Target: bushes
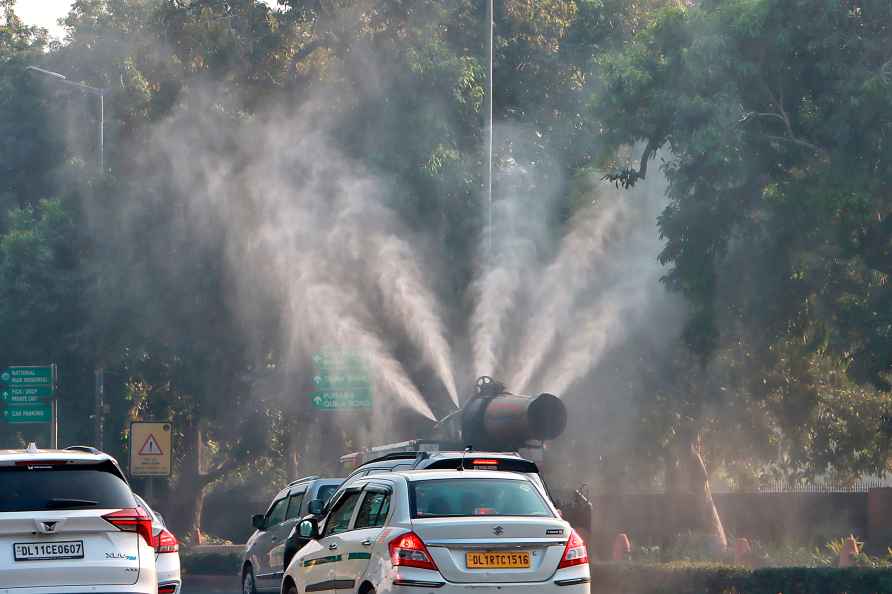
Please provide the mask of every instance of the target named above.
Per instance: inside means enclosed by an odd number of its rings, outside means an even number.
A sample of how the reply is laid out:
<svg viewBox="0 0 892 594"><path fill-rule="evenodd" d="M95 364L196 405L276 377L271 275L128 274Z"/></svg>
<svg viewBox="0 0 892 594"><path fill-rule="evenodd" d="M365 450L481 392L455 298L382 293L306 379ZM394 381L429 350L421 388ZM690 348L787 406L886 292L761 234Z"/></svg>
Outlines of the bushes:
<svg viewBox="0 0 892 594"><path fill-rule="evenodd" d="M220 547L220 550L214 550L210 547L203 547L204 550L187 550L181 549L180 555L182 571L187 575L236 575L240 572L242 564L242 553Z"/></svg>
<svg viewBox="0 0 892 594"><path fill-rule="evenodd" d="M884 594L892 592L892 569L782 568L769 568L750 570L740 567L711 564L676 563L660 565L621 564L592 564L592 594L851 594Z"/></svg>

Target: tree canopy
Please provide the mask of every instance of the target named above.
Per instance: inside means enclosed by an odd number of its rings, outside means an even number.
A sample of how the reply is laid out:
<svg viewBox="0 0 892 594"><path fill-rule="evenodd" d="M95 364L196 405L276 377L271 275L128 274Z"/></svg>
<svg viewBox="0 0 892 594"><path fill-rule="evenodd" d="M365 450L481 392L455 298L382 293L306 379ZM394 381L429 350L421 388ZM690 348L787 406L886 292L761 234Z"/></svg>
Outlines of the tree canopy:
<svg viewBox="0 0 892 594"><path fill-rule="evenodd" d="M60 364L64 442L93 442L95 369L106 369L106 448L123 456L129 420L149 417L174 421L178 441L175 480L189 504L168 514L198 534L203 494L251 468L279 479L306 463L335 465L338 454L381 438L372 421L351 424L314 416L305 397L308 348L324 317L298 303L293 293L318 284L319 303L351 312L327 327L335 335L346 327L373 327L384 339L365 346L387 350L440 417L452 409L436 365L416 352L433 352L429 337L408 332L393 303L416 296L414 279L427 281L454 354L464 349L485 221L483 187L485 4L469 0L284 0L276 6L254 0L76 0L64 22L66 37L57 41L16 17L13 0L0 2L0 326L0 364L54 362ZM685 318L682 330L658 341L643 329L629 334L570 396L579 400L607 374L613 398L590 403L601 435L570 435L559 447L594 451L604 461L591 470L606 482L666 484L680 448L696 443L707 463L741 489L775 474L797 478L833 473L848 480L886 471L892 400L892 232L889 147L892 133L892 7L883 0L641 0L503 0L496 3L495 100L497 173L518 166L529 177L501 188L533 195L528 217L546 219L536 257L544 260L584 213L616 204L591 190L604 175L622 190L664 175L668 202L658 219L662 251L644 256L662 262L667 299L684 303L658 315ZM98 169L98 97L25 69L33 64L105 91L105 160ZM390 438L408 438L430 429L430 422L402 408ZM2 426L3 446L34 438L40 429ZM340 233L358 218L381 243ZM398 266L378 268L367 252L380 244ZM313 257L331 261L329 270L312 268ZM320 452L322 432L335 443ZM456 354L455 369L470 366Z"/></svg>

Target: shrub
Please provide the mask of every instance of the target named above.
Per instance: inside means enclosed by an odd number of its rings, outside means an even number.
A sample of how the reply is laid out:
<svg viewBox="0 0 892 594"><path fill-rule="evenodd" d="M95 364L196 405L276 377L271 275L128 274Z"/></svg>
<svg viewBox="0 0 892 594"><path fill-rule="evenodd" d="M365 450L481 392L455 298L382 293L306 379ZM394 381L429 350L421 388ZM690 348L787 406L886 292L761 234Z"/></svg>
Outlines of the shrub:
<svg viewBox="0 0 892 594"><path fill-rule="evenodd" d="M731 566L701 563L672 563L661 565L617 564L592 564L592 594L883 594L892 592L892 569L855 568L846 569L828 568L768 568L753 570Z"/></svg>
<svg viewBox="0 0 892 594"><path fill-rule="evenodd" d="M240 572L242 561L242 555L236 552L224 551L204 551L198 552L181 549L180 555L182 572L187 575L234 575Z"/></svg>

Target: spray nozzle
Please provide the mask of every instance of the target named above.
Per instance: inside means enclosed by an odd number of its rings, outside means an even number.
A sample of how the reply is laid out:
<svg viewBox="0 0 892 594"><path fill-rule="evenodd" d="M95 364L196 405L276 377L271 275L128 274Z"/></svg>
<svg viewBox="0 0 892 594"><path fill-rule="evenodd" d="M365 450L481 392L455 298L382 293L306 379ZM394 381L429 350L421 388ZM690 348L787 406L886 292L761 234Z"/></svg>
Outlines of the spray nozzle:
<svg viewBox="0 0 892 594"><path fill-rule="evenodd" d="M476 380L476 390L477 396L487 398L495 397L506 392L504 384L498 382L489 376L482 376Z"/></svg>

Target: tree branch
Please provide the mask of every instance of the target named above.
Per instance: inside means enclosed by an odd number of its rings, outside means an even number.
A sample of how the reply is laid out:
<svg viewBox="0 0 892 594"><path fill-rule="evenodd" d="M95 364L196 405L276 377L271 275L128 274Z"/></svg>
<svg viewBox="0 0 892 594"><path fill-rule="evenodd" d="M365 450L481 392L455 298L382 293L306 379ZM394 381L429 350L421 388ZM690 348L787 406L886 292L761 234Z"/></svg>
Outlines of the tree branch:
<svg viewBox="0 0 892 594"><path fill-rule="evenodd" d="M226 460L226 461L212 469L206 475L200 476L199 481L202 488L203 488L224 477L230 472L237 469L241 464L241 462L237 462L233 457Z"/></svg>
<svg viewBox="0 0 892 594"><path fill-rule="evenodd" d="M663 140L659 140L650 139L643 152L640 160L638 169L629 168L625 168L617 172L605 174L601 180L609 181L615 184L617 188L628 189L632 187L640 180L646 177L649 162L663 144Z"/></svg>
<svg viewBox="0 0 892 594"><path fill-rule="evenodd" d="M788 113L783 107L784 99L783 88L781 87L777 95L773 93L770 87L764 80L760 80L763 88L770 100L771 106L778 110L777 112L759 113L750 113L743 119L745 120L752 116L767 118L775 118L780 120L784 125L786 136L769 135L765 135L767 139L778 141L791 143L821 154L827 155L828 151L821 147L800 138L794 132L791 119Z"/></svg>
<svg viewBox="0 0 892 594"><path fill-rule="evenodd" d="M770 140L792 143L809 149L815 152L827 154L823 148L798 138L786 136L766 135L764 136Z"/></svg>

